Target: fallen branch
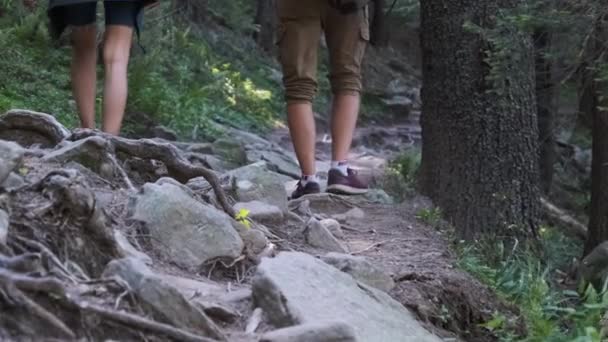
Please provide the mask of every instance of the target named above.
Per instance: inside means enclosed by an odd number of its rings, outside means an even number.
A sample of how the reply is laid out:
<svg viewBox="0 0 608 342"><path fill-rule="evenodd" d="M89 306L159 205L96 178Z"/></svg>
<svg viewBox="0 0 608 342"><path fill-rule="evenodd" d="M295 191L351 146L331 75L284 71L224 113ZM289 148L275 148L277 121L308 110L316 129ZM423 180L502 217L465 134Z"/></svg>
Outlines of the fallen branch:
<svg viewBox="0 0 608 342"><path fill-rule="evenodd" d="M59 297L63 297L67 294L64 285L57 279L48 277L42 278L35 278L28 276L11 272L6 270L0 269L0 282L5 284L9 283L13 284L18 289L30 292L38 292L52 294Z"/></svg>
<svg viewBox="0 0 608 342"><path fill-rule="evenodd" d="M28 253L13 257L7 257L0 255L0 268L4 268L14 272L23 273L28 273L37 271L39 268L41 259L41 255L38 253Z"/></svg>
<svg viewBox="0 0 608 342"><path fill-rule="evenodd" d="M581 239L586 239L587 235L587 227L582 223L567 213L550 202L545 198L541 198L541 204L545 215L546 215L548 220L553 221L553 223L559 226L564 228L569 234Z"/></svg>
<svg viewBox="0 0 608 342"><path fill-rule="evenodd" d="M114 146L116 151L120 152L143 159L149 159L161 161L165 164L170 175L182 183L187 183L191 178L202 177L211 185L220 204L226 213L232 217L236 216L233 208L229 203L228 199L215 173L211 170L205 167L192 165L181 153L175 146L169 143L162 143L147 139L134 140L115 136L91 130L80 130L72 134L68 139L72 141L76 141L82 139L92 136L102 136L111 142Z"/></svg>

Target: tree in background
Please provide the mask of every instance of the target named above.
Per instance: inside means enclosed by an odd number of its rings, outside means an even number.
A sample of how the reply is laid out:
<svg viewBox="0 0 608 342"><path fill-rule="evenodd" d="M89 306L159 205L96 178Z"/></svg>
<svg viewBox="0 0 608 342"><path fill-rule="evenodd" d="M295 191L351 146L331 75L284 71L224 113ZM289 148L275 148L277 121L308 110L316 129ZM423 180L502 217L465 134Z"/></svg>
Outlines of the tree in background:
<svg viewBox="0 0 608 342"><path fill-rule="evenodd" d="M584 255L588 254L597 246L608 239L608 58L607 54L608 40L608 11L605 5L597 8L602 12L597 15L595 29L591 35L590 48L593 52L595 62L590 70L584 74L588 77L582 81L589 86L591 94L589 108L592 120L592 133L593 137L592 150L592 182L590 218L588 230L588 237L585 246Z"/></svg>
<svg viewBox="0 0 608 342"><path fill-rule="evenodd" d="M522 4L520 0L452 0L421 0L421 37L423 60L422 119L422 161L420 173L420 187L423 193L433 199L456 228L460 237L471 240L483 235L497 237L505 236L534 237L539 220L538 133L535 97L534 64L532 41L502 14Z"/></svg>
<svg viewBox="0 0 608 342"><path fill-rule="evenodd" d="M257 0L255 23L257 25L257 29L255 32L254 37L263 50L267 52L271 52L275 50L274 38L277 25L276 2L278 0Z"/></svg>

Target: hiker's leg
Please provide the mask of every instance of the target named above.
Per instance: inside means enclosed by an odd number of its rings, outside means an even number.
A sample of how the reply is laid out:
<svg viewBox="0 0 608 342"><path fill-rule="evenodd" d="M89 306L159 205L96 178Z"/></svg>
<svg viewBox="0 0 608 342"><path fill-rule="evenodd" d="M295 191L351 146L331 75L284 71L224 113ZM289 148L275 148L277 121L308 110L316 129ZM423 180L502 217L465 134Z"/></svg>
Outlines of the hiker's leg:
<svg viewBox="0 0 608 342"><path fill-rule="evenodd" d="M96 75L97 53L96 49L95 2L68 6L63 9L67 24L73 27L72 32L72 39L73 53L71 67L71 79L73 95L76 103L82 128L95 128Z"/></svg>
<svg viewBox="0 0 608 342"><path fill-rule="evenodd" d="M343 14L336 10L330 8L324 21L325 27L325 33L330 54L331 73L330 78L333 95L331 128L332 138L332 161L345 161L348 157L358 117L360 103L361 81L361 64L369 36L369 27L366 9L350 14Z"/></svg>
<svg viewBox="0 0 608 342"><path fill-rule="evenodd" d="M285 0L279 2L279 48L284 77L285 95L287 103L288 123L294 147L302 172L303 176L314 176L316 172L315 158L316 136L316 131L312 106L312 102L316 92L317 86L316 78L318 46L322 30L321 25L321 15L319 1L302 2L301 0Z"/></svg>
<svg viewBox="0 0 608 342"><path fill-rule="evenodd" d="M103 115L103 130L108 133L118 135L120 131L126 105L128 90L127 72L133 33L133 29L136 23L136 17L138 9L136 3L132 2L126 2L106 1L104 3L106 15L106 27L105 38L103 48L103 55L105 71Z"/></svg>

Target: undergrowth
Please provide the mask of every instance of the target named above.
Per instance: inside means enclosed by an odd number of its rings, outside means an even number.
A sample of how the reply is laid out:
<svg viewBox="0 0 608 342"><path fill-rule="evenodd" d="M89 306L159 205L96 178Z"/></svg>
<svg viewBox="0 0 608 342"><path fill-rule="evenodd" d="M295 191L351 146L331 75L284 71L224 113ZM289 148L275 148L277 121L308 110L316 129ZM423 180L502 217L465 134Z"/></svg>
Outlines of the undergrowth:
<svg viewBox="0 0 608 342"><path fill-rule="evenodd" d="M254 42L242 34L220 27L195 28L176 14L170 15L170 4L166 3L147 14L141 41L148 53L143 54L134 43L129 70L129 96L126 114L126 133L151 127L140 127L140 118L129 120L131 113L142 113L154 122L176 130L181 137L189 138L217 133L212 122L216 122L261 133L273 127L282 110L282 98L279 81L272 77L278 68L274 61L260 54ZM44 4L31 14L17 5L6 6L0 12L0 45L8 47L0 60L0 74L4 76L0 88L0 113L12 108L26 108L52 114L68 127L75 127L78 123L75 105L71 95L69 72L71 53L67 38L57 47L47 32ZM100 66L98 80L98 114L101 110L103 73ZM236 22L240 19L229 17L229 22ZM242 17L245 13L231 11Z"/></svg>
<svg viewBox="0 0 608 342"><path fill-rule="evenodd" d="M518 335L515 331L513 322L509 322L504 314L496 312L492 320L483 325L498 336L501 341L515 341L596 342L605 341L605 332L602 327L602 320L608 306L608 292L598 293L592 286L579 293L563 283L566 278L566 271L572 261L583 253L581 244L571 240L552 228L542 228L541 235L546 256L542 260L524 246L515 243L514 247L508 248L499 243L477 243L473 245L462 243L456 248L459 257L458 266L472 274L495 291L505 300L515 305L520 309L521 317L525 323L527 332L525 336Z"/></svg>

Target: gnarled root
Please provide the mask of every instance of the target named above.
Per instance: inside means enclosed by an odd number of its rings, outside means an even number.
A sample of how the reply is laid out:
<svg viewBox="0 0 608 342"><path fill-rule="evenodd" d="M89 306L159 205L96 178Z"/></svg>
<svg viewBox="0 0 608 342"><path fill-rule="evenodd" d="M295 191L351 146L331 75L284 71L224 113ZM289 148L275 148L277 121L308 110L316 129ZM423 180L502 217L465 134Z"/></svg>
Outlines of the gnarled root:
<svg viewBox="0 0 608 342"><path fill-rule="evenodd" d="M213 189L220 205L229 216L234 217L235 213L233 208L229 203L228 199L215 173L210 169L200 166L195 166L173 145L169 143L162 143L147 139L134 140L115 136L92 130L80 130L72 134L68 139L72 141L76 141L82 139L92 136L101 136L107 139L114 145L116 152L121 152L139 158L157 160L163 162L171 176L184 184L193 178L200 177L204 177Z"/></svg>

